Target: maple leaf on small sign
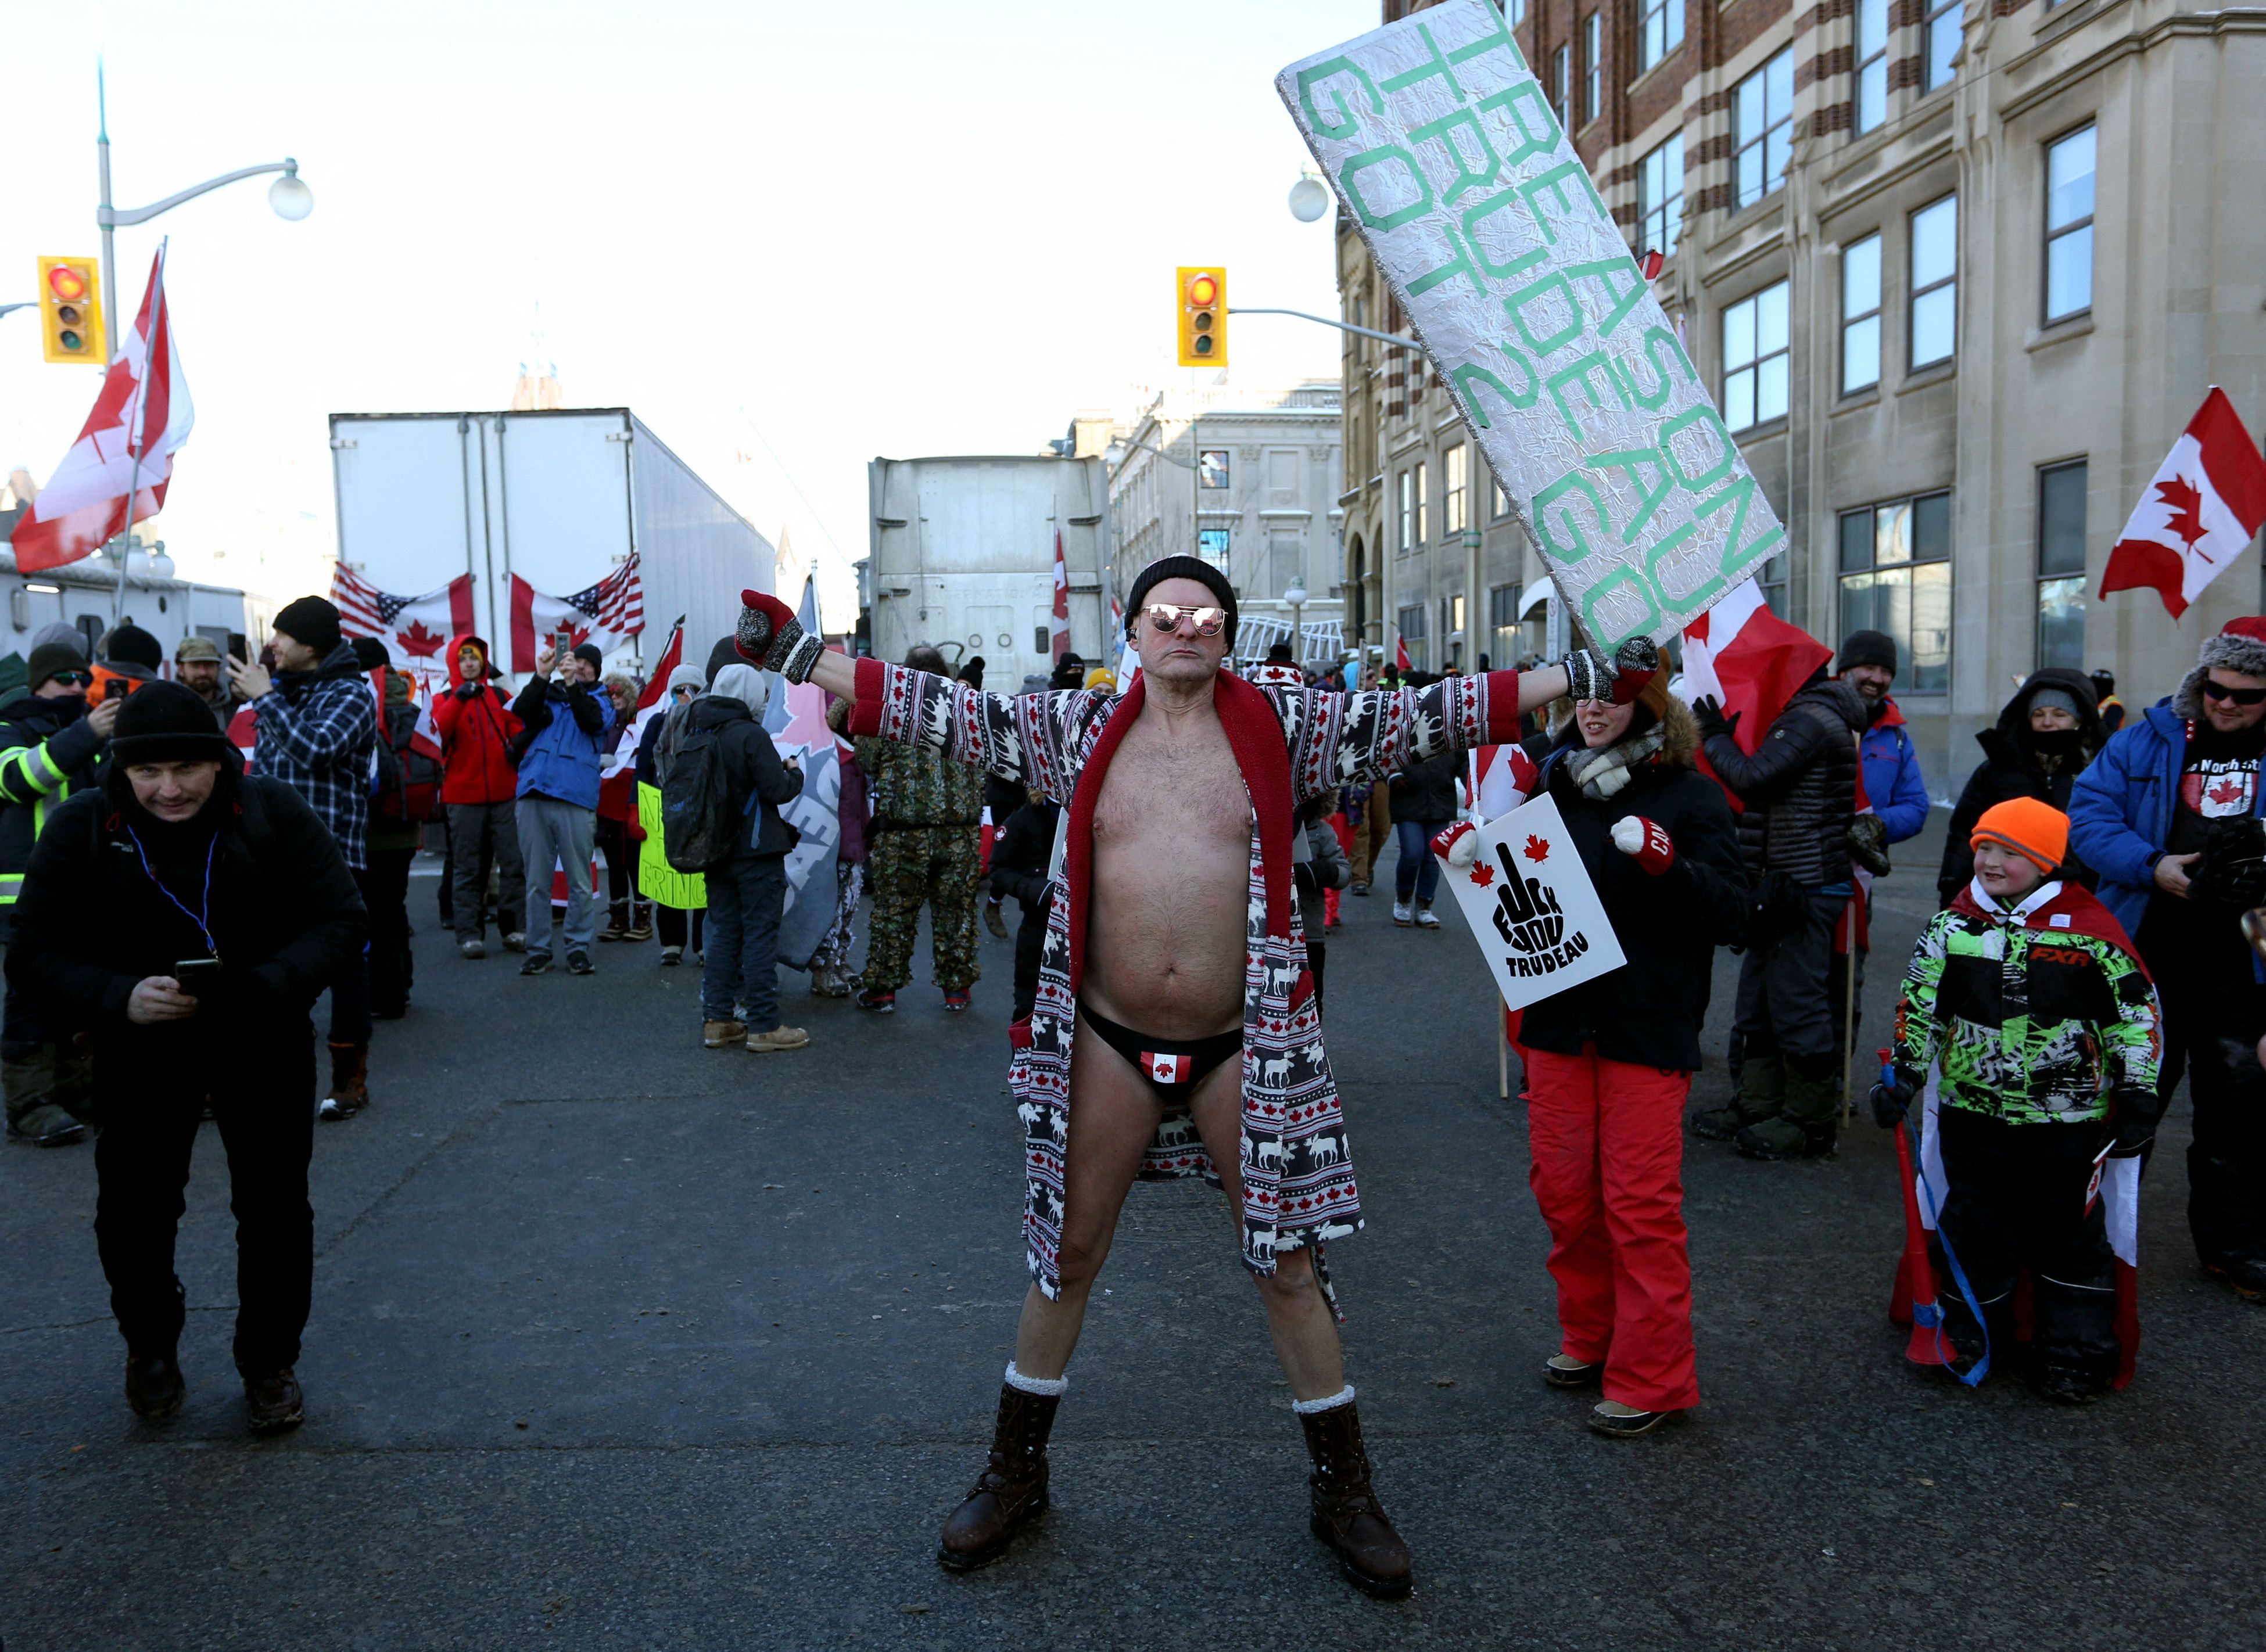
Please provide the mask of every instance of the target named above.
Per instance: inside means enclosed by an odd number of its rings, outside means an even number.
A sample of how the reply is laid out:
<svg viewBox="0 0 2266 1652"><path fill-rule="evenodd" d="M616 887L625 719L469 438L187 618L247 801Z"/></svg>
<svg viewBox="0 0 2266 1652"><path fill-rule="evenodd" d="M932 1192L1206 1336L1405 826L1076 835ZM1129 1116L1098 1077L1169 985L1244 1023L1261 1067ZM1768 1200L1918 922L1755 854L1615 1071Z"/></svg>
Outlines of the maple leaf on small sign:
<svg viewBox="0 0 2266 1652"><path fill-rule="evenodd" d="M2182 478L2175 476L2156 484L2157 497L2173 512L2167 527L2189 548L2206 535L2207 530L2201 520L2200 510L2202 501L2200 491Z"/></svg>
<svg viewBox="0 0 2266 1652"><path fill-rule="evenodd" d="M416 620L407 630L396 632L403 649L413 656L424 657L438 654L446 640L441 633L427 629L420 620Z"/></svg>
<svg viewBox="0 0 2266 1652"><path fill-rule="evenodd" d="M1483 888L1491 885L1495 875L1494 867L1483 862L1475 862L1470 870L1469 880L1473 885Z"/></svg>
<svg viewBox="0 0 2266 1652"><path fill-rule="evenodd" d="M1550 846L1546 841L1531 833L1527 838L1522 852L1530 859L1539 865L1546 859Z"/></svg>

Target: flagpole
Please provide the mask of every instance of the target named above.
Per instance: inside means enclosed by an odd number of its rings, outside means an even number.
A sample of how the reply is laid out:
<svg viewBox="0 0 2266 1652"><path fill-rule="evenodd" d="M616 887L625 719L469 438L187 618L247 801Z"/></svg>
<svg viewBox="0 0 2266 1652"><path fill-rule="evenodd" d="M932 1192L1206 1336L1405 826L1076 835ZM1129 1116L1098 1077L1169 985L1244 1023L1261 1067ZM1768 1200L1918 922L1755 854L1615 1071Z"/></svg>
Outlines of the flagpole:
<svg viewBox="0 0 2266 1652"><path fill-rule="evenodd" d="M163 287L170 237L161 238L153 281L150 314L150 318L142 373L137 380L134 410L128 423L131 464L122 534L127 542L117 562L113 598L113 631L121 624L124 585L132 548L131 531L138 481L140 460L146 443L146 432L143 428L146 390L154 360L155 334L160 328L164 310Z"/></svg>

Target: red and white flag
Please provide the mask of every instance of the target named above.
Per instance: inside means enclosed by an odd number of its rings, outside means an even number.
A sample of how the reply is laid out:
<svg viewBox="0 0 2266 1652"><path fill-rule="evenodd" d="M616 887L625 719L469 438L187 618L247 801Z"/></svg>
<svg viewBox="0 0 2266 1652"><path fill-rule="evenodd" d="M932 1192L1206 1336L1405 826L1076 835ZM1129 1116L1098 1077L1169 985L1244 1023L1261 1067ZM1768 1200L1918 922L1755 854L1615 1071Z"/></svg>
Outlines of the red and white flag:
<svg viewBox="0 0 2266 1652"><path fill-rule="evenodd" d="M1395 662L1400 672L1405 673L1413 669L1404 638L1396 635Z"/></svg>
<svg viewBox="0 0 2266 1652"><path fill-rule="evenodd" d="M447 680L448 668L445 651L451 639L474 631L473 581L469 574L457 576L447 584L414 597L384 592L340 564L334 570L330 599L340 610L342 630L347 636L370 636L385 643L391 664L417 678L429 698L435 683Z"/></svg>
<svg viewBox="0 0 2266 1652"><path fill-rule="evenodd" d="M1730 592L1682 632L1684 673L1682 693L1688 704L1710 695L1718 700L1726 716L1739 716L1733 737L1742 751L1752 755L1791 698L1831 655L1831 648L1769 610L1758 585L1751 579ZM1736 812L1740 801L1726 789L1726 796ZM1707 769L1703 751L1699 764Z"/></svg>
<svg viewBox="0 0 2266 1652"><path fill-rule="evenodd" d="M1178 1084L1185 1081L1192 1064L1192 1058L1185 1054L1168 1054L1149 1051L1142 1051L1142 1063L1144 1074L1155 1082L1161 1084Z"/></svg>
<svg viewBox="0 0 2266 1652"><path fill-rule="evenodd" d="M1050 654L1057 662L1070 649L1070 627L1067 575L1061 533L1058 528L1055 537L1052 611L1050 621Z"/></svg>
<svg viewBox="0 0 2266 1652"><path fill-rule="evenodd" d="M2135 588L2154 588L2175 620L2255 536L2266 520L2266 462L2222 389L2214 385L2143 494L2108 559L2099 595Z"/></svg>
<svg viewBox="0 0 2266 1652"><path fill-rule="evenodd" d="M1530 799L1539 775L1537 766L1520 745L1507 744L1478 748L1472 755L1469 785L1473 811L1481 821L1491 821L1517 808Z"/></svg>
<svg viewBox="0 0 2266 1652"><path fill-rule="evenodd" d="M440 764L445 761L429 695L413 695L410 702L418 713L408 742L410 752ZM387 681L388 670L401 668L379 667L369 673L376 701L377 725L383 735L388 721Z"/></svg>
<svg viewBox="0 0 2266 1652"><path fill-rule="evenodd" d="M135 521L146 519L162 508L170 483L172 455L186 442L194 424L194 408L180 367L164 289L166 251L161 244L133 333L109 364L103 387L75 443L11 532L18 571L28 574L84 559Z"/></svg>
<svg viewBox="0 0 2266 1652"><path fill-rule="evenodd" d="M623 564L594 585L566 599L539 592L516 573L510 577L511 670L528 673L535 669L537 655L553 633L563 629L571 634L570 647L589 640L606 651L644 628L643 597L639 553L633 552Z"/></svg>
<svg viewBox="0 0 2266 1652"><path fill-rule="evenodd" d="M601 801L634 819L636 756L650 721L667 712L667 683L671 674L683 663L683 617L679 618L636 703L631 723L601 767Z"/></svg>

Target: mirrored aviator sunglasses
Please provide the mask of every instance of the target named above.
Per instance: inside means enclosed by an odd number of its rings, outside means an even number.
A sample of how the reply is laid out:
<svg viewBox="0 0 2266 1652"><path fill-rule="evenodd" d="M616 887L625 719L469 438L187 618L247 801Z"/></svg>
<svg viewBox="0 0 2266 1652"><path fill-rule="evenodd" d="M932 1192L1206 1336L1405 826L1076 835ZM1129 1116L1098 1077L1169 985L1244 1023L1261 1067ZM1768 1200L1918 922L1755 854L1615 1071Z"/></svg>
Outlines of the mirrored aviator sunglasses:
<svg viewBox="0 0 2266 1652"><path fill-rule="evenodd" d="M1168 603L1150 603L1144 608L1151 625L1159 634L1174 632L1183 617L1193 618L1197 635L1207 638L1217 635L1224 625L1225 610L1217 606L1188 606Z"/></svg>

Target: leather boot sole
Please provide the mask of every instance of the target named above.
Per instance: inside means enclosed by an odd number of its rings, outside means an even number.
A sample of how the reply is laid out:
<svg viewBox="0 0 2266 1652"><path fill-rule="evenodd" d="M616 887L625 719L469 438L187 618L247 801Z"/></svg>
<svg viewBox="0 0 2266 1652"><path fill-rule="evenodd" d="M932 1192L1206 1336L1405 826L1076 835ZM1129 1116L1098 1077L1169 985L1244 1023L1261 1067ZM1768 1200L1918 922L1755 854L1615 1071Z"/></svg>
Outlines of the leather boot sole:
<svg viewBox="0 0 2266 1652"><path fill-rule="evenodd" d="M1327 1520L1318 1510L1310 1517L1310 1530L1336 1560L1341 1574L1347 1581L1371 1597L1388 1600L1404 1600L1413 1594L1413 1576L1395 1579L1378 1578L1363 1571L1338 1544Z"/></svg>
<svg viewBox="0 0 2266 1652"><path fill-rule="evenodd" d="M967 1573L981 1569L1005 1557L1017 1534L1045 1513L1049 1506L1050 1494L1043 1492L992 1544L973 1553L962 1553L947 1549L940 1545L937 1553L937 1562L943 1568L958 1573Z"/></svg>

